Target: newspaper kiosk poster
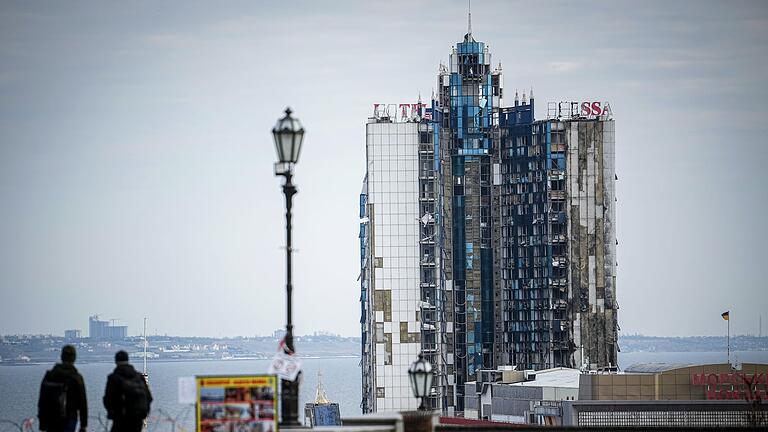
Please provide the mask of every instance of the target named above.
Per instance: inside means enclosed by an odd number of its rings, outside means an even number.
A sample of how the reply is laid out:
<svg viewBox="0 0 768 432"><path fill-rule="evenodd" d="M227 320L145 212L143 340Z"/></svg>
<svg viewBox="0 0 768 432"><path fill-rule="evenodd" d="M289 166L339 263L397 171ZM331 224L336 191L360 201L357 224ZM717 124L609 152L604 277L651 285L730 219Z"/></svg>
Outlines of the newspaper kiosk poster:
<svg viewBox="0 0 768 432"><path fill-rule="evenodd" d="M255 375L253 376L215 376L197 377L197 432L274 432L278 431L277 400L277 378L272 375Z"/></svg>

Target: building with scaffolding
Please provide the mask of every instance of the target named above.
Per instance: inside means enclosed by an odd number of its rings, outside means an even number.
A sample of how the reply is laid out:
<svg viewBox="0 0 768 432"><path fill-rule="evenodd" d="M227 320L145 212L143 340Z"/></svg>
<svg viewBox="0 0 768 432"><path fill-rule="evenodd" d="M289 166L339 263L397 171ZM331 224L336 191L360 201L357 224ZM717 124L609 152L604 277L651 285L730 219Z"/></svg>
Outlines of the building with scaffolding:
<svg viewBox="0 0 768 432"><path fill-rule="evenodd" d="M615 210L614 125L608 104L600 102L552 103L546 120L535 120L534 98L515 94L514 106L503 107L502 66L493 67L488 46L475 40L470 30L452 50L448 64L439 66L437 90L429 104L376 104L366 126L367 172L360 198L361 303L363 412L413 409L417 404L408 387L407 368L420 351L434 367L433 389L424 404L447 414L464 414L465 382L476 381L479 371L514 365L520 370L565 367L600 369L616 365L617 307L615 291Z"/></svg>

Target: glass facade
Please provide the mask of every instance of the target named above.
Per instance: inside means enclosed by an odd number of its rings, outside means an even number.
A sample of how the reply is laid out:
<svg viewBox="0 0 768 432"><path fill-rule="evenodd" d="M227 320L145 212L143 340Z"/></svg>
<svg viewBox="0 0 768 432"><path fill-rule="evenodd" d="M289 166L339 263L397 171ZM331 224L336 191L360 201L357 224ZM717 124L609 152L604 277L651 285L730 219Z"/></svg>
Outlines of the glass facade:
<svg viewBox="0 0 768 432"><path fill-rule="evenodd" d="M466 385L477 378L479 371L512 364L520 369L543 369L561 366L597 369L616 365L617 309L615 286L615 212L614 121L606 117L534 120L534 99L515 95L514 106L503 107L502 66L492 67L489 48L469 33L452 50L448 65L440 65L436 92L427 108L419 102L419 110L406 119L376 108L366 127L367 173L360 199L361 305L363 388L362 412L408 409L417 406L408 386L406 369L420 351L435 368L432 392L425 403L448 414L463 415Z"/></svg>
<svg viewBox="0 0 768 432"><path fill-rule="evenodd" d="M444 247L446 251L445 270L446 285L452 288L452 304L448 305L451 310L453 347L452 380L456 385L456 403L450 402L457 412L463 411L463 382L474 379L477 370L492 367L495 324L495 302L492 225L492 179L493 156L498 145L498 117L502 94L501 70L491 68L491 54L483 42L476 42L470 33L452 50L448 67L442 66L438 77L439 96L437 109L441 112L440 122L435 126L439 130L440 156L442 163L441 191L443 196L443 211L446 216Z"/></svg>

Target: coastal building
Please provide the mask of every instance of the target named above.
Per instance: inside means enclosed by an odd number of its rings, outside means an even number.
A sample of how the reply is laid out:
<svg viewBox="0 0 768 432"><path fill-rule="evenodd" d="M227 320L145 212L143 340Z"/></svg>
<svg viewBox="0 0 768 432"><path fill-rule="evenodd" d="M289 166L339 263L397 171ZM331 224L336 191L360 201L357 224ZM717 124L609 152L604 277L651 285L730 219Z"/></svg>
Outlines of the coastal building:
<svg viewBox="0 0 768 432"><path fill-rule="evenodd" d="M127 337L127 326L117 326L105 320L100 320L98 315L89 316L89 338L94 339L123 339Z"/></svg>
<svg viewBox="0 0 768 432"><path fill-rule="evenodd" d="M71 340L75 339L79 339L82 337L81 332L82 334L81 330L77 329L72 329L70 330L65 330L64 333L64 338L67 339Z"/></svg>
<svg viewBox="0 0 768 432"><path fill-rule="evenodd" d="M439 66L437 89L429 103L376 104L366 126L366 173L360 198L361 305L363 413L415 408L407 380L407 368L420 351L435 368L432 392L424 404L450 415L465 415L466 383L478 380L478 371L513 366L519 370L569 368L597 370L616 367L617 341L614 126L610 105L604 102L562 102L549 104L547 119L536 120L534 97L515 94L513 106L503 106L502 65L493 66L488 45L475 39L470 29L451 51L448 64Z"/></svg>

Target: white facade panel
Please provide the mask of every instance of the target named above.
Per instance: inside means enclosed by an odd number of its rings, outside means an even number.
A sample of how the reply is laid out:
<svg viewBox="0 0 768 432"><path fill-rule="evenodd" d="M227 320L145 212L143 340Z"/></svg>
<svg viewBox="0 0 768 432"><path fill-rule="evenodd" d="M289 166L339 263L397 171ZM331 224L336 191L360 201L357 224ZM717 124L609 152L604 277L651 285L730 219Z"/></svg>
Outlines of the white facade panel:
<svg viewBox="0 0 768 432"><path fill-rule="evenodd" d="M367 123L367 142L369 202L376 210L370 229L375 248L376 258L380 260L381 267L374 270L376 293L383 300L373 303L375 325L382 325L383 340L376 344L376 359L386 359L386 366L375 368L376 411L397 411L415 409L418 402L410 395L407 370L420 348L420 341L413 342L404 339L407 335L419 332L419 325L416 321L416 305L420 297L419 286L418 257L419 253L418 208L418 123ZM401 332L401 322L405 327L406 333Z"/></svg>

